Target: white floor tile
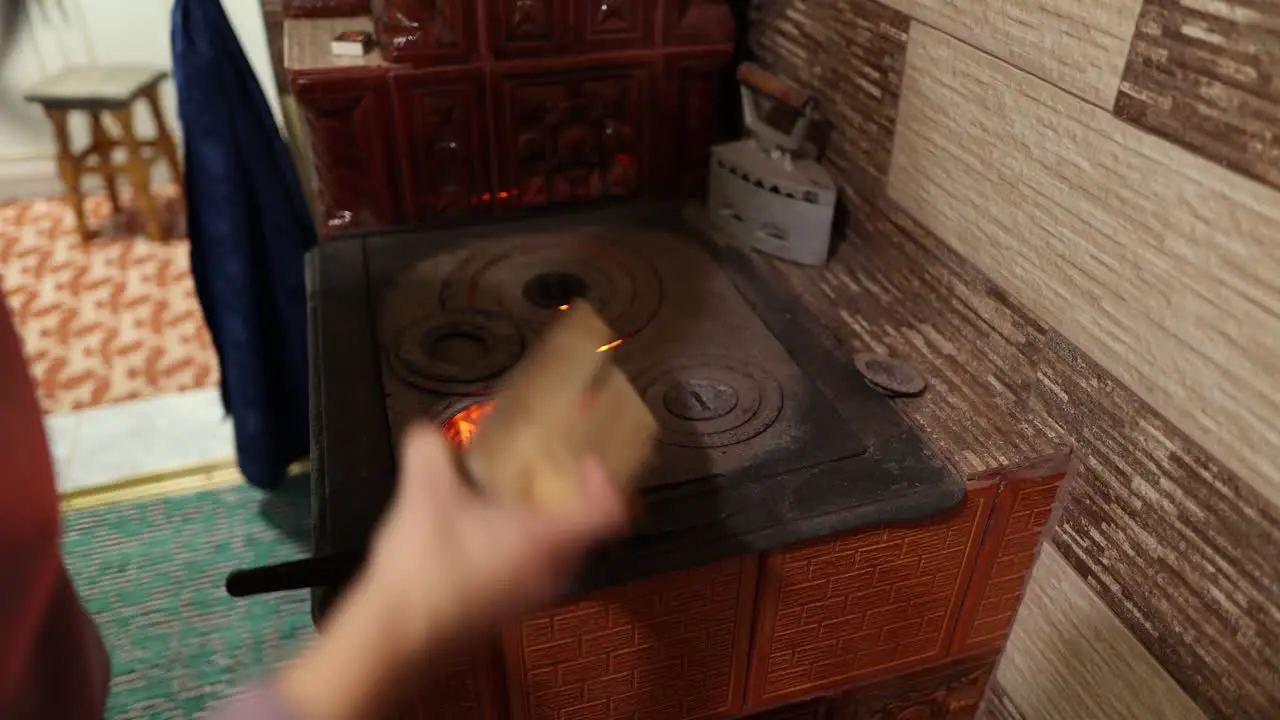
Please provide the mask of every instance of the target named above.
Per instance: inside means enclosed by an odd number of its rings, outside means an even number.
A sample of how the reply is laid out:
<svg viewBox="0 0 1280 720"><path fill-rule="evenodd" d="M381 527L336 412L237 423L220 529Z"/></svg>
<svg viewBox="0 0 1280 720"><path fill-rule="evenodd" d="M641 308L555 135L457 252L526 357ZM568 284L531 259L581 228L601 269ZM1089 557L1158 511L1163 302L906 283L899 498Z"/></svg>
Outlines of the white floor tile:
<svg viewBox="0 0 1280 720"><path fill-rule="evenodd" d="M56 413L45 417L45 432L51 458L55 472L55 477L60 478L67 472L77 444L82 415L78 413Z"/></svg>
<svg viewBox="0 0 1280 720"><path fill-rule="evenodd" d="M159 396L47 416L46 421L57 472L57 484L60 492L83 489L138 475L206 462L226 460L234 458L234 442L231 421L226 418L217 388Z"/></svg>

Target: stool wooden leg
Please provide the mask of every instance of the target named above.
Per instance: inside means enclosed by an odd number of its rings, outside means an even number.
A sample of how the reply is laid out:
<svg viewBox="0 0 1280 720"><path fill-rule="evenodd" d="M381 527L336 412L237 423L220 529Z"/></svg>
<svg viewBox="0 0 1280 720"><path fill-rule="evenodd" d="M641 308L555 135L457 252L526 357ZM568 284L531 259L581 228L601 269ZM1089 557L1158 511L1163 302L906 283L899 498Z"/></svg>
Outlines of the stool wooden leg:
<svg viewBox="0 0 1280 720"><path fill-rule="evenodd" d="M121 132L121 140L127 151L126 165L132 184L137 205L142 214L147 233L152 240L161 242L166 239L155 202L150 192L150 167L136 135L130 106L112 109L111 113Z"/></svg>
<svg viewBox="0 0 1280 720"><path fill-rule="evenodd" d="M114 142L104 126L103 119L98 112L91 111L92 127L92 134L95 152L99 160L102 176L107 189L112 209L117 213L120 209L120 203L116 179L112 166L111 158Z"/></svg>
<svg viewBox="0 0 1280 720"><path fill-rule="evenodd" d="M157 86L152 86L144 94L147 103L150 107L156 129L156 143L159 150L166 159L173 176L173 180L179 187L183 187L183 176L175 144L169 132L161 111Z"/></svg>
<svg viewBox="0 0 1280 720"><path fill-rule="evenodd" d="M67 200L73 211L78 232L83 241L89 241L92 237L85 218L81 188L81 167L72 149L68 124L68 109L45 108L45 111L53 127L57 148L57 161L59 176L65 187Z"/></svg>

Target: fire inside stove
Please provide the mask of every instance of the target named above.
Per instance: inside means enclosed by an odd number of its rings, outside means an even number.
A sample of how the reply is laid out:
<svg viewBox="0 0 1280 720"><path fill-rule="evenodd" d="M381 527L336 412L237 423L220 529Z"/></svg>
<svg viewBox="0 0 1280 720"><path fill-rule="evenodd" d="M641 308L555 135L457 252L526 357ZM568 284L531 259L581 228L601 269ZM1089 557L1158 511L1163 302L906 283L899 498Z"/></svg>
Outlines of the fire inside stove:
<svg viewBox="0 0 1280 720"><path fill-rule="evenodd" d="M741 278L730 277L710 252L682 232L596 225L530 234L503 230L486 239L440 253L414 248L423 257L389 289L378 321L386 328L388 419L397 427L415 417L431 417L453 447L473 447L478 433L494 426L493 391L530 350L530 342L563 312L588 301L614 333L597 350L624 354L619 363L659 426L652 459L641 483L651 487L719 476L782 472L866 452L865 443L850 434L847 420L806 376L735 285Z"/></svg>
<svg viewBox="0 0 1280 720"><path fill-rule="evenodd" d="M472 441L482 419L488 415L493 409L494 400L484 400L470 404L447 419L442 426L442 430L448 442L458 448L466 448ZM596 353L608 351L622 344L626 338L620 338L596 349ZM566 305L558 309L567 310L568 306Z"/></svg>
<svg viewBox="0 0 1280 720"><path fill-rule="evenodd" d="M470 404L444 422L442 429L447 441L456 448L466 448L472 441L482 419L488 415L493 409L494 400L484 400Z"/></svg>

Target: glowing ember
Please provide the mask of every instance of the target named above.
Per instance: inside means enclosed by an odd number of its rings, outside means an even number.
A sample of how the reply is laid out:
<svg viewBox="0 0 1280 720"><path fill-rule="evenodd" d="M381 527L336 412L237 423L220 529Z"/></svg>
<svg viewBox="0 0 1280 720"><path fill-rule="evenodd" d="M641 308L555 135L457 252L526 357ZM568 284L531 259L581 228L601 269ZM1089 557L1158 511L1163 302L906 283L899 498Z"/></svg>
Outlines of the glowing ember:
<svg viewBox="0 0 1280 720"><path fill-rule="evenodd" d="M458 448L465 448L470 444L481 422L493 409L494 400L483 400L468 405L445 421L442 426L442 430L448 442ZM609 351L624 343L625 338L620 338L596 349L598 353Z"/></svg>
<svg viewBox="0 0 1280 720"><path fill-rule="evenodd" d="M596 352L604 352L616 348L624 342L625 338L620 338L596 349ZM571 305L565 304L558 306L557 310L562 311L567 311Z"/></svg>
<svg viewBox="0 0 1280 720"><path fill-rule="evenodd" d="M449 443L459 448L466 448L473 439L480 422L493 408L493 400L486 400L470 404L448 419L444 424L442 428L444 434Z"/></svg>

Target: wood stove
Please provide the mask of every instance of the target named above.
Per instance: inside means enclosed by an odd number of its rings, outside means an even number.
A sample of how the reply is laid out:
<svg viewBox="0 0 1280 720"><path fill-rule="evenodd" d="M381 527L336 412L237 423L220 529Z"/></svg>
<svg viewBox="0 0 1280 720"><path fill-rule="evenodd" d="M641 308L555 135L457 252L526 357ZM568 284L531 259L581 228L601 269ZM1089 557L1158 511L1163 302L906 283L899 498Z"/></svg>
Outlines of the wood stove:
<svg viewBox="0 0 1280 720"><path fill-rule="evenodd" d="M482 419L495 383L561 308L586 298L618 332L607 347L661 421L659 447L642 489L646 514L633 536L598 553L559 606L530 617L424 673L421 692L403 717L512 720L788 718L972 718L1009 630L1045 528L1049 526L1066 468L1047 462L962 481L860 372L759 256L713 242L673 204L652 199L703 193L713 142L735 136L733 59L742 59L731 11L746 4L712 0L293 0L287 7L285 62L308 136L317 211L325 243L308 258L315 551L330 560L285 584L323 581L313 594L315 614L322 614L361 560L362 550L392 492L396 435L414 418L428 418L460 444ZM366 29L377 33L382 49L364 58L337 61L326 50L334 32ZM610 209L587 209L602 201L626 202Z"/></svg>
<svg viewBox="0 0 1280 720"><path fill-rule="evenodd" d="M317 552L357 558L393 488L395 435L414 417L440 422L460 439L495 382L562 307L585 297L611 321L619 338L604 349L628 372L662 424L660 447L642 491L647 512L635 535L595 556L562 605L527 619L427 674L418 704L406 716L465 718L724 718L767 712L783 717L970 717L1001 648L1066 468L1018 468L963 483L842 354L832 352L813 319L748 252L720 245L701 233L670 204L631 204L611 209L427 232L377 233L325 244L309 257L313 383L313 485ZM322 614L343 580L335 574L332 586L316 590L315 611Z"/></svg>

